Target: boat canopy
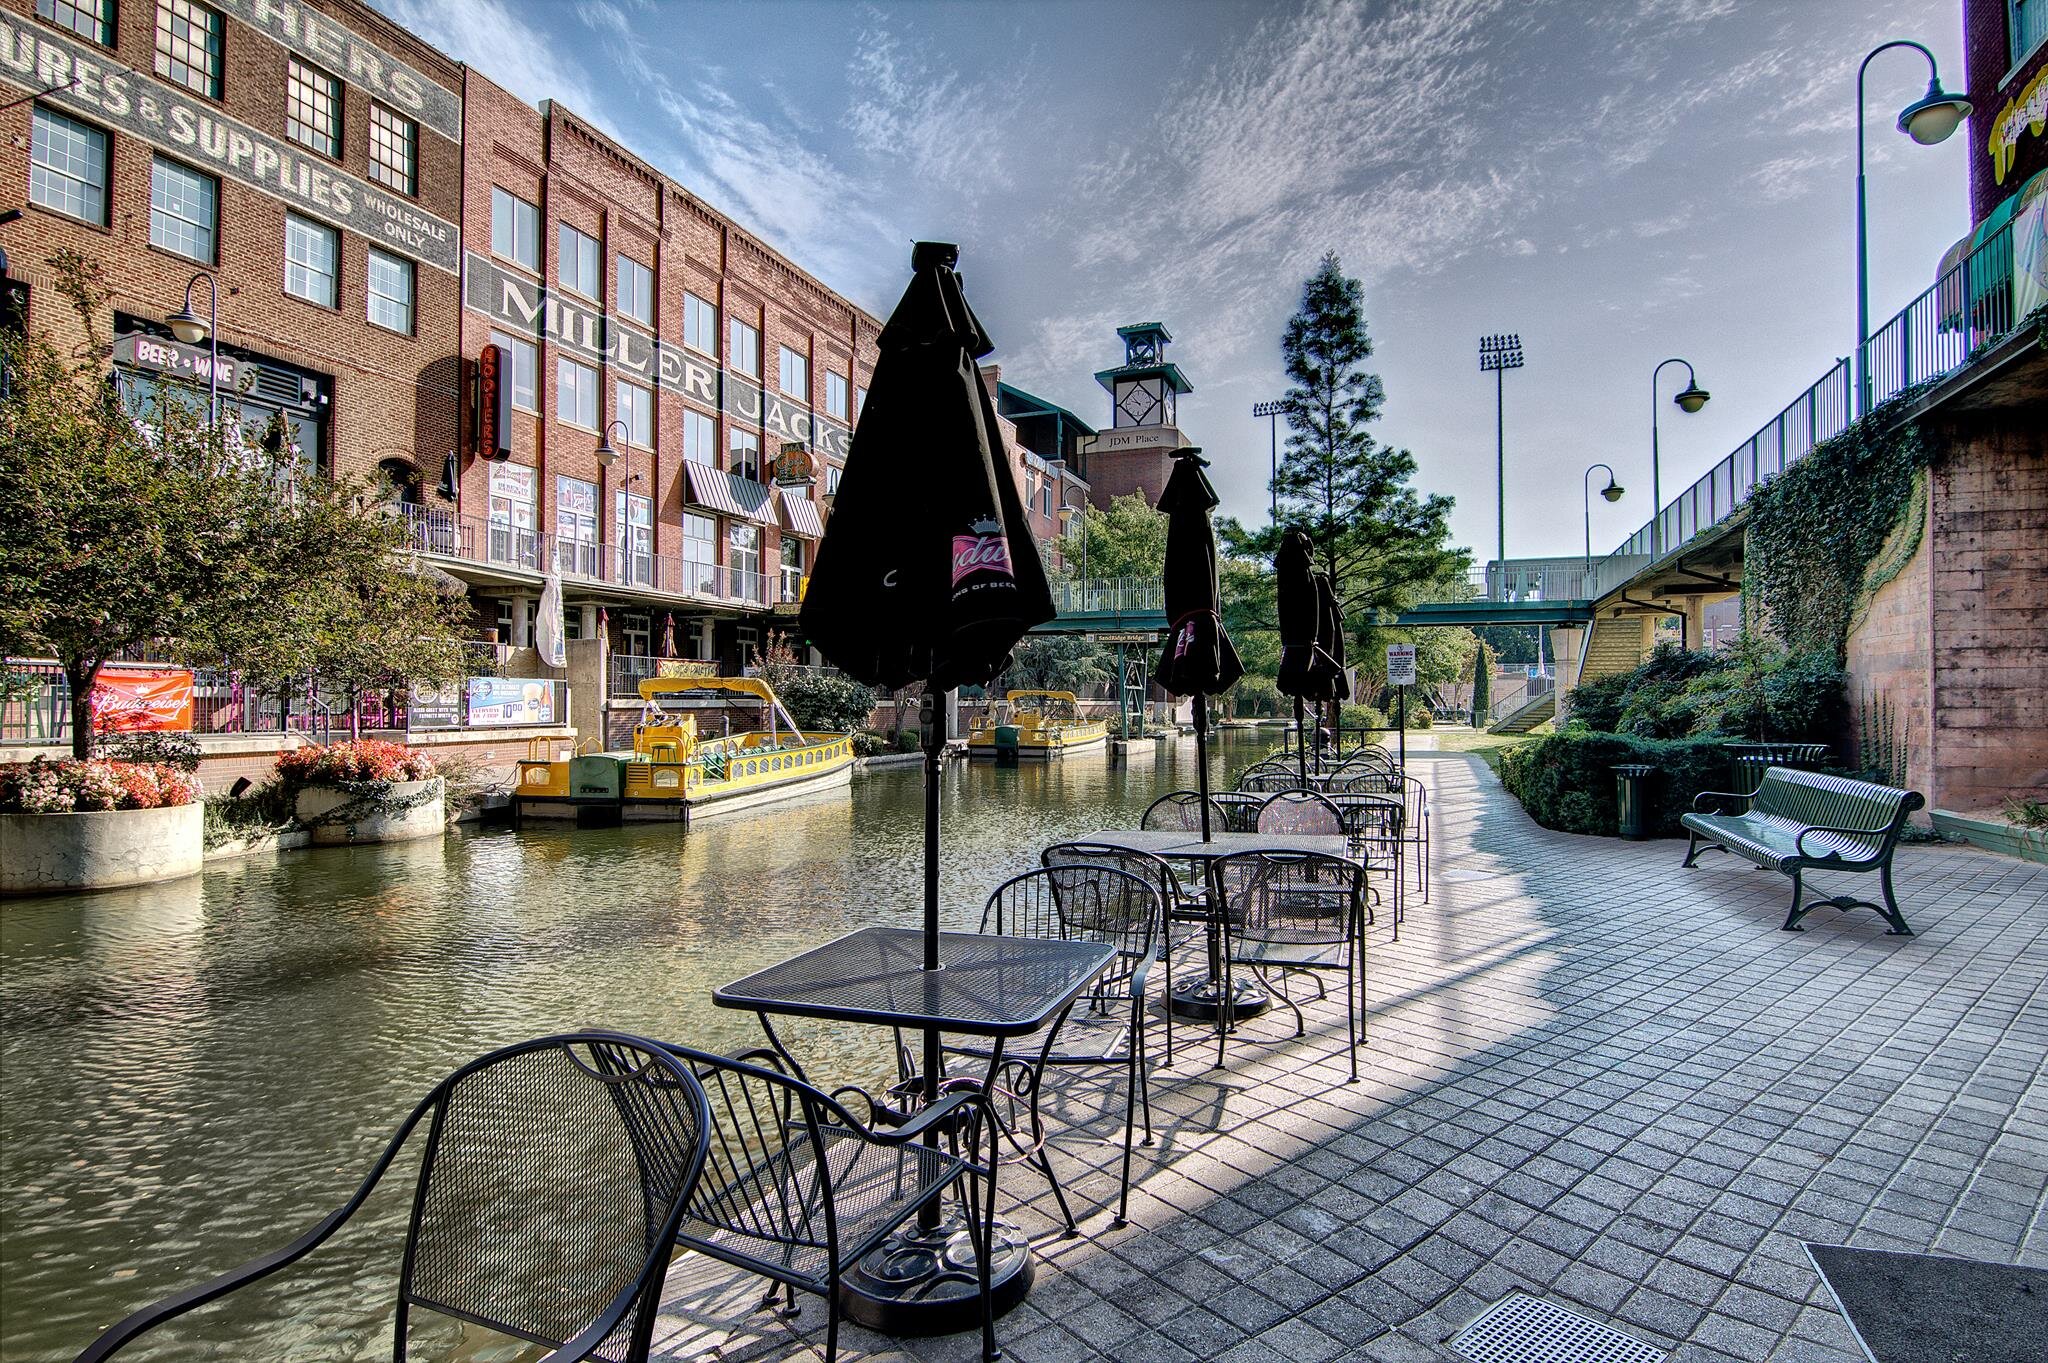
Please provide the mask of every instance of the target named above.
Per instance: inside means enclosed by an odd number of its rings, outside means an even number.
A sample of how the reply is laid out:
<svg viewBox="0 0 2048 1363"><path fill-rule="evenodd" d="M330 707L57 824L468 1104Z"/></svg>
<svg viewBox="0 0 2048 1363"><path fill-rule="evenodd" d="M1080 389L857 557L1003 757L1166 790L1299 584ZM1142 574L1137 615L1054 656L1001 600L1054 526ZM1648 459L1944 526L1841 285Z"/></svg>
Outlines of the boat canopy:
<svg viewBox="0 0 2048 1363"><path fill-rule="evenodd" d="M740 694L761 702L768 710L769 735L772 741L780 742L778 722L800 737L802 730L764 679L753 677L696 676L642 678L638 684L640 696L646 705L658 710L660 699L696 695L704 698L717 693Z"/></svg>
<svg viewBox="0 0 2048 1363"><path fill-rule="evenodd" d="M1029 698L1041 698L1054 701L1062 701L1070 705L1076 705L1078 699L1075 692L1061 690L1012 690L1007 692L1006 699L1012 703Z"/></svg>

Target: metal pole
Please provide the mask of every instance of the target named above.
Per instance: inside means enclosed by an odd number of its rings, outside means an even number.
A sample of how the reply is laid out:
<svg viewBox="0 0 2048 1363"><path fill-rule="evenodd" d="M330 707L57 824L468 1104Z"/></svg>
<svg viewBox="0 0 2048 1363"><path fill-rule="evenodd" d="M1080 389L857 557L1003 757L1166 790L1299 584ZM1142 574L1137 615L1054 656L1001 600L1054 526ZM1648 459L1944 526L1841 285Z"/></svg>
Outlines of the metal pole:
<svg viewBox="0 0 2048 1363"><path fill-rule="evenodd" d="M1407 689L1405 684L1397 687L1397 712L1398 736L1397 740L1400 764L1405 774L1406 695Z"/></svg>
<svg viewBox="0 0 2048 1363"><path fill-rule="evenodd" d="M1269 519L1277 521L1277 412L1269 412L1270 475L1269 480L1269 488L1270 500Z"/></svg>
<svg viewBox="0 0 2048 1363"><path fill-rule="evenodd" d="M1207 766L1207 722L1205 697L1198 693L1193 698L1195 708L1194 719L1197 754L1197 786L1200 804L1201 841L1208 842L1212 836L1209 800L1209 778Z"/></svg>
<svg viewBox="0 0 2048 1363"><path fill-rule="evenodd" d="M217 287L213 278L210 274L206 276L209 286L209 425L218 427L218 348Z"/></svg>
<svg viewBox="0 0 2048 1363"><path fill-rule="evenodd" d="M939 863L944 695L928 687L920 701L920 722L924 764L924 970L935 972L939 969ZM935 1029L926 1029L923 1040L923 1071L926 1104L938 1102L941 1058L940 1033ZM919 1226L929 1234L939 1223L938 1199L933 1199L920 1209ZM937 1142L934 1132L929 1143Z"/></svg>
<svg viewBox="0 0 2048 1363"><path fill-rule="evenodd" d="M1502 566L1501 571L1504 578L1506 558L1505 547L1504 428L1504 369L1496 369L1497 390L1497 560Z"/></svg>
<svg viewBox="0 0 2048 1363"><path fill-rule="evenodd" d="M1922 44L1909 40L1890 40L1871 50L1859 66L1857 77L1856 114L1857 206L1857 292L1856 415L1860 417L1868 413L1871 395L1868 356L1867 192L1865 162L1865 78L1868 66L1876 56L1892 48L1908 47L1918 51L1926 58L1930 69L1930 97L1938 80L1938 66L1931 51Z"/></svg>

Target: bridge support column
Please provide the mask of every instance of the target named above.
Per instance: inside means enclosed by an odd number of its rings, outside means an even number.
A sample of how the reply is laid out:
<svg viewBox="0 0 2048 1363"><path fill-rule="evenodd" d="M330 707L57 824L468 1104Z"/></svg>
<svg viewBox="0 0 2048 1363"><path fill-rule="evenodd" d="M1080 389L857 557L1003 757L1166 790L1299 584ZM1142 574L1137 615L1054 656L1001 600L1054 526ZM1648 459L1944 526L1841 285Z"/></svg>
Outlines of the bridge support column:
<svg viewBox="0 0 2048 1363"><path fill-rule="evenodd" d="M1579 673L1582 650L1587 631L1583 627L1568 625L1553 628L1549 633L1554 667L1555 685L1562 692L1576 684Z"/></svg>

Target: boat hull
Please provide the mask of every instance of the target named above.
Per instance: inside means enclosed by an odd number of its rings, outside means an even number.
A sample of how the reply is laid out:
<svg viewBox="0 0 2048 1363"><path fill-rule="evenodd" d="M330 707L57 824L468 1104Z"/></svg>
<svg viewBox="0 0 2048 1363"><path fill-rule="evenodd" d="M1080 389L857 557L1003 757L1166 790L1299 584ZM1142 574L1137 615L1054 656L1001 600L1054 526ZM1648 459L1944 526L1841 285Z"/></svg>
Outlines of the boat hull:
<svg viewBox="0 0 2048 1363"><path fill-rule="evenodd" d="M689 822L709 815L745 809L850 783L854 765L850 739L836 736L796 748L733 752L714 770L693 762L646 762L621 754L584 755L569 761L522 763L514 805L520 820L573 822L584 827L632 822Z"/></svg>

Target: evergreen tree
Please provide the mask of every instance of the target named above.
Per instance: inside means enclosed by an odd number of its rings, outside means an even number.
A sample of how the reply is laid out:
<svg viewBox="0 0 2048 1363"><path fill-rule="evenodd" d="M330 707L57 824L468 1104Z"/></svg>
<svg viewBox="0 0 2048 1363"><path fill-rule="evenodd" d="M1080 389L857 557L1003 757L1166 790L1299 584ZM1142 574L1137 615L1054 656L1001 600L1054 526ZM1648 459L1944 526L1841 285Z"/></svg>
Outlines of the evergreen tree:
<svg viewBox="0 0 2048 1363"><path fill-rule="evenodd" d="M1419 495L1409 484L1417 465L1410 452L1380 445L1368 428L1379 417L1384 395L1380 379L1364 367L1374 350L1366 327L1362 285L1344 274L1338 257L1331 252L1305 283L1300 305L1282 335L1282 355L1291 384L1282 401L1289 430L1274 486L1280 506L1275 523L1254 533L1228 521L1221 528L1234 554L1270 560L1285 529L1298 525L1309 533L1317 566L1330 575L1349 630L1370 624L1376 614L1401 608L1415 588L1443 574L1464 571L1470 556L1447 546L1450 497Z"/></svg>

